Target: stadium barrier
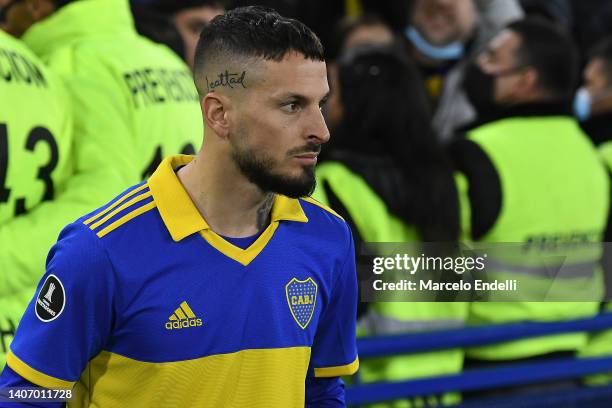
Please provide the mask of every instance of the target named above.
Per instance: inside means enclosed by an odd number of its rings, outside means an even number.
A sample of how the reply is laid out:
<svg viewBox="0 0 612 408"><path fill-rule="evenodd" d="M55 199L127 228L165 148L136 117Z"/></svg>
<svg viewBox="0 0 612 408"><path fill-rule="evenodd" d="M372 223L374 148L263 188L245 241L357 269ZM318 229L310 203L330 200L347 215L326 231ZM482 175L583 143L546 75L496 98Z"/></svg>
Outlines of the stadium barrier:
<svg viewBox="0 0 612 408"><path fill-rule="evenodd" d="M347 388L346 395L348 405L356 405L451 392L482 390L521 385L544 381L551 381L575 378L597 373L612 372L612 356L592 358L567 358L540 362L508 364L494 368L465 371L459 374L448 375L398 382L385 382L365 384L356 384ZM358 339L358 348L361 361L370 358L482 345L545 335L576 332L588 332L612 329L612 313L603 313L593 318L559 322L530 322L466 328L404 335L366 337ZM612 387L593 387L566 394L560 393L544 395L535 401L530 402L523 397L513 405L494 405L509 403L506 396L503 401L489 401L486 405L478 404L462 405L466 407L573 406L556 404L542 405L547 398L551 401L561 400L565 404L575 399L577 406L612 406ZM583 401L592 401L587 405L583 405ZM537 402L538 405L525 405Z"/></svg>

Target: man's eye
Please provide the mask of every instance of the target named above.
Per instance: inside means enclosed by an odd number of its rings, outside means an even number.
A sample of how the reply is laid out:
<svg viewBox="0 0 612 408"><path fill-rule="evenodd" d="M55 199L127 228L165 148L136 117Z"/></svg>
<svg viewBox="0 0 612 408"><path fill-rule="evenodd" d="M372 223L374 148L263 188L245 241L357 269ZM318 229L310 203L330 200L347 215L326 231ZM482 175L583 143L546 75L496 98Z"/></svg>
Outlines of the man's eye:
<svg viewBox="0 0 612 408"><path fill-rule="evenodd" d="M282 106L281 109L288 113L294 113L298 111L299 111L300 108L298 103L296 102L290 102L292 103L288 103Z"/></svg>

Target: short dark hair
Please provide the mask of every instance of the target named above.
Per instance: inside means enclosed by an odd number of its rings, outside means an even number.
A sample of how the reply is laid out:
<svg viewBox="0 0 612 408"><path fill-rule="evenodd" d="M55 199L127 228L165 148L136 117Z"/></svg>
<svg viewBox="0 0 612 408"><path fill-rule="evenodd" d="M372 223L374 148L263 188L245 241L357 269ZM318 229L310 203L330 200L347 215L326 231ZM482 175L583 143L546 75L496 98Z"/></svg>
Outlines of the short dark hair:
<svg viewBox="0 0 612 408"><path fill-rule="evenodd" d="M579 57L577 49L570 36L560 27L554 24L538 18L530 18L509 24L507 28L521 37L521 44L517 52L521 64L533 66L539 74L539 84L541 88L558 98L566 99L571 97L575 90L579 76Z"/></svg>
<svg viewBox="0 0 612 408"><path fill-rule="evenodd" d="M589 52L588 56L590 60L597 58L602 60L604 64L605 68L605 72L606 82L612 83L612 35L604 38L595 45Z"/></svg>
<svg viewBox="0 0 612 408"><path fill-rule="evenodd" d="M233 9L222 15L216 16L202 31L195 53L194 72L196 84L200 83L199 78L207 61L216 59L225 55L230 56L259 58L265 60L281 61L287 53L292 51L302 54L305 58L317 61L324 61L324 55L323 47L317 35L300 21L282 16L273 9L259 6L249 6Z"/></svg>

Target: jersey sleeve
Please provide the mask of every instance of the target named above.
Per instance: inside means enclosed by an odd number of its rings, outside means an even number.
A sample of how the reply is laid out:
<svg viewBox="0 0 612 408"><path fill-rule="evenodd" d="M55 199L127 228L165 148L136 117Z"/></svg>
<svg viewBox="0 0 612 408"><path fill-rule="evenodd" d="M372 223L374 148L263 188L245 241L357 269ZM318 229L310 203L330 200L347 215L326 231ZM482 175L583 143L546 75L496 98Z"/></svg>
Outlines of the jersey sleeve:
<svg viewBox="0 0 612 408"><path fill-rule="evenodd" d="M10 388L38 388L36 385L26 380L13 371L10 367L5 367L0 376L0 394L1 394ZM3 403L0 399L0 408L63 408L66 404L62 402L9 402Z"/></svg>
<svg viewBox="0 0 612 408"><path fill-rule="evenodd" d="M354 246L349 227L345 224L349 248L340 264L337 275L337 279L333 287L330 300L322 314L318 324L311 355L311 373L316 377L334 377L354 374L359 366L356 344L357 279L355 260Z"/></svg>
<svg viewBox="0 0 612 408"><path fill-rule="evenodd" d="M70 225L61 233L58 241L51 250L47 259L46 272L39 284L33 299L25 311L7 355L7 364L12 370L31 383L47 388L71 388L78 379L91 358L97 355L109 337L114 317L113 298L114 277L112 266L104 249L94 234L79 222Z"/></svg>

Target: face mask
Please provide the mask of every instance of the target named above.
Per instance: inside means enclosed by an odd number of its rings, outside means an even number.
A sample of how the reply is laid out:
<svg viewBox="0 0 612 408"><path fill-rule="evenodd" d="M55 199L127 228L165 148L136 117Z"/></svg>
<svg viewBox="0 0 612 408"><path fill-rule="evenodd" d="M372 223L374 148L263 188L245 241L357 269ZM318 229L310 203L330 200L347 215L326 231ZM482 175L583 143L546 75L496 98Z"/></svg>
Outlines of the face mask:
<svg viewBox="0 0 612 408"><path fill-rule="evenodd" d="M577 92L574 99L573 106L574 113L577 119L582 122L588 120L591 116L592 101L592 97L587 89L582 86Z"/></svg>
<svg viewBox="0 0 612 408"><path fill-rule="evenodd" d="M500 105L495 102L495 80L498 78L515 74L522 70L526 69L527 65L521 65L498 72L494 74L489 74L483 71L477 63L473 62L467 67L464 78L463 87L470 102L477 112L479 118L490 116L494 114L500 109Z"/></svg>
<svg viewBox="0 0 612 408"><path fill-rule="evenodd" d="M463 57L464 53L464 45L458 41L452 43L445 46L437 46L430 43L424 38L416 28L410 26L405 29L405 35L420 53L431 59L441 61L446 61L457 60Z"/></svg>
<svg viewBox="0 0 612 408"><path fill-rule="evenodd" d="M466 71L463 83L463 87L470 102L476 111L479 117L487 116L493 113L497 107L494 100L495 76L484 72L477 64L473 63L468 66Z"/></svg>

